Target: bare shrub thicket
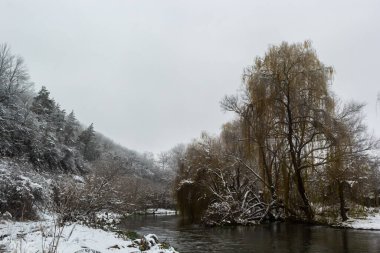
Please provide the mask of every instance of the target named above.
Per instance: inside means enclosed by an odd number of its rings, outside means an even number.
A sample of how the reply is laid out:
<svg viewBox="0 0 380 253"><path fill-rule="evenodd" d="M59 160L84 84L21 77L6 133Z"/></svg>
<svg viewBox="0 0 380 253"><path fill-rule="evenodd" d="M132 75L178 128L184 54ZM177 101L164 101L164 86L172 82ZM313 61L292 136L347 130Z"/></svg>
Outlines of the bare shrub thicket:
<svg viewBox="0 0 380 253"><path fill-rule="evenodd" d="M101 211L121 213L121 214L135 211L139 211L154 207L172 207L171 194L171 186L169 185L162 187L162 183L154 181L150 179L142 178L128 174L118 160L107 161L103 160L94 164L92 172L84 177L83 180L62 180L57 183L53 190L53 210L61 215L63 221L82 219L90 220L93 223L96 219L95 214Z"/></svg>

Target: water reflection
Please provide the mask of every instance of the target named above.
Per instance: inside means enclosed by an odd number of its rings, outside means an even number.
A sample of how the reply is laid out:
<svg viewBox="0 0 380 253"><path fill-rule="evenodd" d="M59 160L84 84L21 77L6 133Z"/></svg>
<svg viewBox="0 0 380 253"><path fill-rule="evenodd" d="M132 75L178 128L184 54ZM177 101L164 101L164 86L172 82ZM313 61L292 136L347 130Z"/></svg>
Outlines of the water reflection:
<svg viewBox="0 0 380 253"><path fill-rule="evenodd" d="M380 232L374 231L365 231L337 229L320 226L310 226L301 224L279 223L275 223L249 227L237 227L205 228L200 226L189 224L176 216L133 216L126 219L120 227L126 230L133 230L142 234L153 233L157 234L162 241L166 241L178 249L181 253L194 252L227 252L252 253L256 252L293 253L350 253L380 252Z"/></svg>

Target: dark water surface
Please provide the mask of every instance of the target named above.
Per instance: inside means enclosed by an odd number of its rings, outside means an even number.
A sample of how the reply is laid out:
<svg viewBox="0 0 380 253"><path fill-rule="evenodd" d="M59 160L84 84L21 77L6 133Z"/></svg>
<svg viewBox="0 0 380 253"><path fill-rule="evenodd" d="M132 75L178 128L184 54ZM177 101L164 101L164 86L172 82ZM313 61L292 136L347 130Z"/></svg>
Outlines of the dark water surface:
<svg viewBox="0 0 380 253"><path fill-rule="evenodd" d="M280 223L260 225L249 227L235 227L207 228L195 225L183 224L178 216L159 216L148 215L144 216L130 216L121 225L121 229L136 231L141 234L153 233L158 235L160 241L167 241L181 253L210 252L218 252L229 253L233 252L246 253L251 252L264 253L268 252L283 253L380 253L380 231L371 231L344 229L337 229L321 226L311 226L300 224Z"/></svg>

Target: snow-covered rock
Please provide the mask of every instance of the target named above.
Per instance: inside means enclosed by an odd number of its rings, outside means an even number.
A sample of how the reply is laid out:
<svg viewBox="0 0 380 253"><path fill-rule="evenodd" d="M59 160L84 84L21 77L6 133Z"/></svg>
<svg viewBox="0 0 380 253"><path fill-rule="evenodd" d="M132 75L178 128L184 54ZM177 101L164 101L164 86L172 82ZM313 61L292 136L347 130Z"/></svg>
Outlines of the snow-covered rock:
<svg viewBox="0 0 380 253"><path fill-rule="evenodd" d="M10 214L7 210L6 212L5 212L1 215L2 219L7 220L11 220L12 218L11 212Z"/></svg>

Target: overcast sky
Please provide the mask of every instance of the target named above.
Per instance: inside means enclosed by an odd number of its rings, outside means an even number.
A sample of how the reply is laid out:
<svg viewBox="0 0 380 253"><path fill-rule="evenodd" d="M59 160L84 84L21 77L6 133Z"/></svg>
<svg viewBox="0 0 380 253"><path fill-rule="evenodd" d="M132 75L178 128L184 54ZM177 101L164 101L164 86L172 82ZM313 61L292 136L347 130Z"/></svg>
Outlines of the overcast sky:
<svg viewBox="0 0 380 253"><path fill-rule="evenodd" d="M376 114L376 96L380 89L379 77L380 69L380 1L322 1L246 0L182 1L106 0L98 1L64 0L60 1L44 0L0 0L0 42L7 42L11 47L13 52L24 57L37 90L44 84L51 91L51 95L68 111L74 110L79 120L86 124L94 122L95 129L123 145L134 150L157 152L167 150L179 143L185 143L199 136L202 130L217 134L221 125L233 116L220 111L219 102L224 95L235 93L241 84L242 69L252 63L255 56L264 54L269 44L278 44L282 41L299 42L308 39L312 40L320 58L325 64L334 66L336 73L333 90L344 100L354 100L367 103L366 111L370 130L380 134L380 104Z"/></svg>

